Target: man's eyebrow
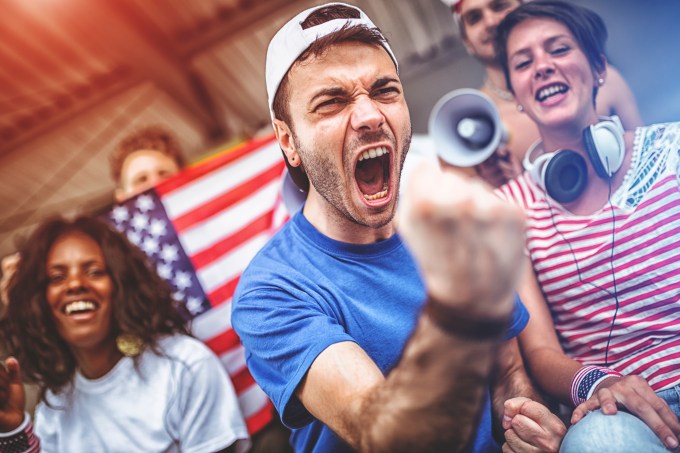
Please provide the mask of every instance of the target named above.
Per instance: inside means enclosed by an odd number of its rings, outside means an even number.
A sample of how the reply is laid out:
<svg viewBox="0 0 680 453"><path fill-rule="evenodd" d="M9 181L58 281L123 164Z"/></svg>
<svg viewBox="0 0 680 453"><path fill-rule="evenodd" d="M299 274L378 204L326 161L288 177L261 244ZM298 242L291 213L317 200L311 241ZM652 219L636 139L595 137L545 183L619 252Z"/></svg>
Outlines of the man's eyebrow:
<svg viewBox="0 0 680 453"><path fill-rule="evenodd" d="M393 82L398 83L399 83L399 80L393 77L383 77L378 79L372 84L371 89L372 90L378 89L383 87Z"/></svg>
<svg viewBox="0 0 680 453"><path fill-rule="evenodd" d="M312 104L317 98L324 97L329 96L327 97L342 96L346 94L345 89L341 87L335 86L337 87L331 87L323 88L313 94L309 101Z"/></svg>

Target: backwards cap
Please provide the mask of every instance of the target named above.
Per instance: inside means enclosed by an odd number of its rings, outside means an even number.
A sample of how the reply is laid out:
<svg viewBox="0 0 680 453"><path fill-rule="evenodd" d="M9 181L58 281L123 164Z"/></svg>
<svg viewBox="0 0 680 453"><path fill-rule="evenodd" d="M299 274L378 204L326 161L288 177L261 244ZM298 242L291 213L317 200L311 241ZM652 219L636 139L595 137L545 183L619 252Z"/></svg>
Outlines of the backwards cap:
<svg viewBox="0 0 680 453"><path fill-rule="evenodd" d="M355 6L342 3L329 3L310 8L300 13L286 23L274 36L270 42L267 52L265 74L269 106L271 118L274 119L273 106L274 99L281 82L290 68L300 56L315 41L330 34L338 31L345 26L354 26L363 25L369 28L377 28L367 15L360 9ZM305 29L302 28L302 24L311 14L319 9L337 5L343 6L355 9L359 12L360 18L336 19ZM388 53L398 70L397 59L383 36L382 45Z"/></svg>

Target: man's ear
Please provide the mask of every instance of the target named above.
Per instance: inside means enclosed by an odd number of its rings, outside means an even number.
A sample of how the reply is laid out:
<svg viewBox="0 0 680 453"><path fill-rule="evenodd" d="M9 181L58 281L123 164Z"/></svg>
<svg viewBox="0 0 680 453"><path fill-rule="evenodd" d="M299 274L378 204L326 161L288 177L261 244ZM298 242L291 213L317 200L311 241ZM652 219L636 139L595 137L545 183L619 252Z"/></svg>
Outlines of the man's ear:
<svg viewBox="0 0 680 453"><path fill-rule="evenodd" d="M294 167L301 166L302 162L295 145L292 132L287 124L281 120L277 119L273 119L273 128L278 142L290 165Z"/></svg>

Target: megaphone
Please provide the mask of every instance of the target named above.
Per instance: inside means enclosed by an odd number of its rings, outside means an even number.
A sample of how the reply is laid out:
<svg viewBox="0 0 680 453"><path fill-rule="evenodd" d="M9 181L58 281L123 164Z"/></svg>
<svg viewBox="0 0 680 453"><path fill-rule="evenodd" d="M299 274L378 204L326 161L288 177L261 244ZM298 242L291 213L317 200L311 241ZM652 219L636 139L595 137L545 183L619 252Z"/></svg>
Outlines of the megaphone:
<svg viewBox="0 0 680 453"><path fill-rule="evenodd" d="M507 141L507 133L502 124L498 110L490 98L479 90L471 89L458 89L446 94L435 104L429 119L429 133L434 143L438 156L447 163L460 167L469 167L477 165L489 158L501 144Z"/></svg>
<svg viewBox="0 0 680 453"><path fill-rule="evenodd" d="M284 206L291 217L302 207L305 202L307 197L307 193L298 187L287 168L285 168L281 178L281 193Z"/></svg>

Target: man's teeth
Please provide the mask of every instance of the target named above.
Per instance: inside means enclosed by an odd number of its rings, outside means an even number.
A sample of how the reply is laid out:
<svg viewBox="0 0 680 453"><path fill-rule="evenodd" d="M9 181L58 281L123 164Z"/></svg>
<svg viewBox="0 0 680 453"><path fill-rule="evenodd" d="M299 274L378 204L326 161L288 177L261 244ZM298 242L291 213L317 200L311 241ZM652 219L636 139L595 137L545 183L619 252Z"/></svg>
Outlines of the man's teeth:
<svg viewBox="0 0 680 453"><path fill-rule="evenodd" d="M366 200L371 201L382 198L386 196L388 192L388 188L387 184L385 184L383 190L374 194L370 195L364 194L363 195Z"/></svg>
<svg viewBox="0 0 680 453"><path fill-rule="evenodd" d="M551 96L555 94L565 92L567 91L567 87L563 85L555 85L542 89L538 94L538 98L540 102Z"/></svg>
<svg viewBox="0 0 680 453"><path fill-rule="evenodd" d="M390 152L389 151L386 147L379 147L364 151L359 157L359 161L366 159L378 157L379 157Z"/></svg>
<svg viewBox="0 0 680 453"><path fill-rule="evenodd" d="M79 312L90 311L95 310L95 303L88 301L77 301L67 304L65 308L65 313L68 315L75 312Z"/></svg>

